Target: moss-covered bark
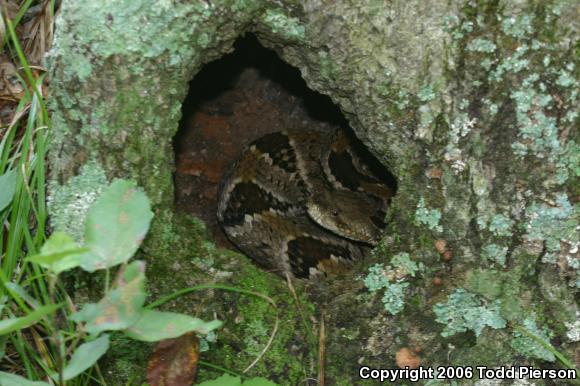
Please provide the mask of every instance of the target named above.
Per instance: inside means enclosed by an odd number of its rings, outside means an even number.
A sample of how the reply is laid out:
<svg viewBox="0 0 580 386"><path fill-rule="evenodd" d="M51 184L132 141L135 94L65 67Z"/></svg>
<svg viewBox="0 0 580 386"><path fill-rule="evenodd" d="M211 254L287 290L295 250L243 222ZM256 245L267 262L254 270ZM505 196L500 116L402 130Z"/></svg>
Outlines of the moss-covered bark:
<svg viewBox="0 0 580 386"><path fill-rule="evenodd" d="M149 283L154 295L201 283L223 283L266 293L278 303L280 330L271 349L251 372L288 384L316 375L316 351L301 321L300 312L284 282L255 268L246 258L214 248L198 221L173 214L172 144L188 82L203 64L228 52L237 36L249 30L290 64L298 67L311 88L330 96L343 111L358 136L398 178L399 190L389 214L389 226L381 246L351 276L323 283L297 283L308 323L324 314L327 336L325 373L329 384L358 384L358 366L395 367L395 353L401 348L421 346L421 363L427 367L445 364L559 366L555 359L516 330L520 325L551 342L565 355L578 363L579 311L575 297L580 286L578 247L579 148L578 143L578 10L575 1L536 2L466 1L321 2L223 0L180 2L145 0L109 1L63 1L50 62L54 131L51 155L51 208L53 225L74 232L84 212L106 182L115 177L131 177L145 188L158 213L143 252L149 262ZM261 300L212 290L177 300L171 307L223 319L226 323L206 355L223 366L242 371L266 342L275 312Z"/></svg>

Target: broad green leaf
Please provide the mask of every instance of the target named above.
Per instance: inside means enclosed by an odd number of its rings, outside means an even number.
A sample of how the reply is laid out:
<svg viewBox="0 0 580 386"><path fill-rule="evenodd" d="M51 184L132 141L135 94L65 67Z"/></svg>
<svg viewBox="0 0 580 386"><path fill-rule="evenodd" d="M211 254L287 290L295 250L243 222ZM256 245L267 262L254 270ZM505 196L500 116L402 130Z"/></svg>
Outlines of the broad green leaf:
<svg viewBox="0 0 580 386"><path fill-rule="evenodd" d="M0 386L50 386L48 383L40 381L31 381L24 378L18 375L10 373L4 372L0 372Z"/></svg>
<svg viewBox="0 0 580 386"><path fill-rule="evenodd" d="M242 386L277 386L277 384L264 378L258 377L250 379L249 379L244 382Z"/></svg>
<svg viewBox="0 0 580 386"><path fill-rule="evenodd" d="M87 252L88 248L79 248L73 239L67 234L63 232L54 232L44 244L41 249L40 254L35 255L27 258L27 260L40 265L45 268L49 269L57 274L61 272L80 266L82 255Z"/></svg>
<svg viewBox="0 0 580 386"><path fill-rule="evenodd" d="M6 208L11 202L14 196L16 190L17 178L17 172L14 170L10 170L0 176L0 211Z"/></svg>
<svg viewBox="0 0 580 386"><path fill-rule="evenodd" d="M200 383L198 386L241 386L242 383L240 377L233 376L226 374L225 374L220 377L216 379Z"/></svg>
<svg viewBox="0 0 580 386"><path fill-rule="evenodd" d="M58 304L56 305L51 305L43 306L22 317L11 318L2 320L0 322L0 335L7 334L27 327L33 324L45 316L52 313L62 306Z"/></svg>
<svg viewBox="0 0 580 386"><path fill-rule="evenodd" d="M258 377L246 380L244 382L238 377L226 374L224 374L219 378L201 383L197 386L277 386L277 384L264 378Z"/></svg>
<svg viewBox="0 0 580 386"><path fill-rule="evenodd" d="M136 187L133 182L122 180L116 180L109 187L97 200L88 212L85 225L85 245L90 250L82 257L81 266L84 270L91 272L111 267L127 261L133 256L140 245L148 230L153 215L148 198L143 191Z"/></svg>
<svg viewBox="0 0 580 386"><path fill-rule="evenodd" d="M178 337L188 332L193 331L205 334L206 333L221 326L222 322L217 320L206 322L200 319L177 313L148 310L144 310L140 319L125 331L126 335L134 339L149 342Z"/></svg>
<svg viewBox="0 0 580 386"><path fill-rule="evenodd" d="M63 371L63 376L64 380L69 380L77 376L94 365L107 351L109 347L109 336L105 334L93 341L85 343L78 347L73 354L70 360Z"/></svg>
<svg viewBox="0 0 580 386"><path fill-rule="evenodd" d="M72 319L78 322L86 322L85 328L88 333L95 334L108 330L118 330L125 329L135 323L140 318L144 302L146 297L145 286L145 263L141 261L134 261L121 270L118 275L113 287L106 296L97 303L86 304L81 311L72 315Z"/></svg>

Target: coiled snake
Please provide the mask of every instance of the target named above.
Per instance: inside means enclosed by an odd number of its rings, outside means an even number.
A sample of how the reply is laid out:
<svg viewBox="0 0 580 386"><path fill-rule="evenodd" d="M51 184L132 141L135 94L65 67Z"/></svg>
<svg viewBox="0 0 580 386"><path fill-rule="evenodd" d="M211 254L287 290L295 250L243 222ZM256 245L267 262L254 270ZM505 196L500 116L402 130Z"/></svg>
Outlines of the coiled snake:
<svg viewBox="0 0 580 386"><path fill-rule="evenodd" d="M261 265L283 276L287 274L293 277L306 278L321 274L334 274L343 272L364 256L370 247L376 244L385 225L384 217L392 192L391 188L375 174L353 146L347 134L342 129L332 132L313 130L295 130L268 134L251 143L226 175L222 184L217 213L218 219L229 239L242 251Z"/></svg>

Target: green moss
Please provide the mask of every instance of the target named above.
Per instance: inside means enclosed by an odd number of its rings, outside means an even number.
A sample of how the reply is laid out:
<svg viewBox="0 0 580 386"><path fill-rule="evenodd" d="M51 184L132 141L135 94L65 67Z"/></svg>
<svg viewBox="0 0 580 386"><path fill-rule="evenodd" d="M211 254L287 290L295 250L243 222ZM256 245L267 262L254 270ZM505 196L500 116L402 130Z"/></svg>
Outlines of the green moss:
<svg viewBox="0 0 580 386"><path fill-rule="evenodd" d="M502 289L505 278L503 273L489 269L483 270L475 270L469 272L466 278L466 289L477 294L484 296L486 299L491 300L497 299L502 293Z"/></svg>
<svg viewBox="0 0 580 386"><path fill-rule="evenodd" d="M309 347L308 333L303 328L297 306L290 299L290 294L283 290L284 281L263 272L250 265L244 268L232 279L234 286L269 296L278 293L283 295L273 297L278 306L278 315L268 302L261 298L233 293L223 296L227 298L235 298L236 320L227 324L223 332L218 331L218 342L208 354L208 358L219 362L221 366L241 371L255 360L257 356L266 346L278 316L279 327L274 340L262 358L248 374L266 376L283 384L292 384L299 381L304 374L311 359L308 355L316 353L316 347ZM313 309L308 300L301 296L302 309L308 316ZM220 345L220 334L227 337L228 344L224 346ZM299 343L300 349L296 352L292 352L298 348ZM238 347L232 351L232 345Z"/></svg>
<svg viewBox="0 0 580 386"><path fill-rule="evenodd" d="M221 250L208 240L208 234L203 223L192 217L163 212L158 214L152 226L151 237L145 244L145 253L150 264L148 269L155 273L150 286L155 287L153 299L192 285L216 283L271 296L278 306L279 327L275 339L265 354L252 370L250 375L262 375L286 384L299 381L303 375L309 354L317 351L307 345L307 332L303 330L299 313L282 279L260 270L247 258L236 253ZM172 310L186 311L197 316L216 316L225 322L223 328L217 330L215 342L207 342L209 350L204 353L204 360L240 372L254 360L267 344L276 321L276 310L263 298L227 291L214 290L196 292L178 299L165 307ZM301 296L302 307L306 315L310 315L314 308L305 297ZM201 380L211 379L215 373L206 369L199 374ZM292 348L301 346L300 353L293 353Z"/></svg>
<svg viewBox="0 0 580 386"><path fill-rule="evenodd" d="M257 357L262 351L266 345L268 341L271 330L271 326L266 326L262 320L257 320L255 319L248 322L245 327L244 340L244 344L245 350L249 356L253 357Z"/></svg>
<svg viewBox="0 0 580 386"><path fill-rule="evenodd" d="M144 370L153 346L152 344L136 341L127 337L123 334L118 332L112 332L110 348L100 364L103 374L114 374L115 381L119 384L124 384L139 385L146 380L146 374Z"/></svg>

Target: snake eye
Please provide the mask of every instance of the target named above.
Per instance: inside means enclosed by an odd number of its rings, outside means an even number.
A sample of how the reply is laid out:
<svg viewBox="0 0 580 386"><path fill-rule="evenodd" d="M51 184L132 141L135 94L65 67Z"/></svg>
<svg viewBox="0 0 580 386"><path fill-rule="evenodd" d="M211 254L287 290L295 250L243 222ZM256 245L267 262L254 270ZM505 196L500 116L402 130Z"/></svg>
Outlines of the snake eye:
<svg viewBox="0 0 580 386"><path fill-rule="evenodd" d="M339 214L337 210L333 210L332 213L333 216L338 216L338 214Z"/></svg>

